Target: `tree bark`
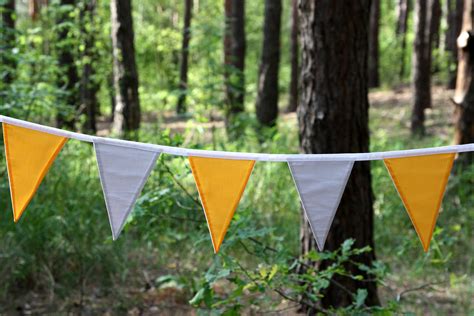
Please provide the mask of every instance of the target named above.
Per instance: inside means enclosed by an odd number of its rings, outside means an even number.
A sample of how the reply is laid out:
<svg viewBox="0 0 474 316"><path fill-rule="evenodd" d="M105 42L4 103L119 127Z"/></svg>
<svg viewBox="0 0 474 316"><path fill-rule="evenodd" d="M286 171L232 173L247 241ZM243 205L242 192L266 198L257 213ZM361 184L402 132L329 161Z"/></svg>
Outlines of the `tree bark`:
<svg viewBox="0 0 474 316"><path fill-rule="evenodd" d="M192 14L193 0L185 0L185 13L183 29L182 48L181 53L180 76L180 82L179 86L180 94L178 101L177 108L177 112L178 114L186 112L186 106L185 102L188 91L188 70L189 48L189 44L191 36L191 22Z"/></svg>
<svg viewBox="0 0 474 316"><path fill-rule="evenodd" d="M226 125L229 130L232 126L232 121L234 116L239 113L244 111L245 81L245 76L244 72L245 68L246 41L245 28L245 0L225 0L226 28L224 39L224 58L225 70L224 74L225 78L226 94Z"/></svg>
<svg viewBox="0 0 474 316"><path fill-rule="evenodd" d="M16 32L15 25L15 0L8 0L3 2L0 6L1 14L1 31L0 52L1 60L2 64L6 67L6 71L3 77L3 84L8 85L12 83L14 78L14 74L16 69L17 64L16 59L11 55L13 54L12 50L15 46L16 37L15 32Z"/></svg>
<svg viewBox="0 0 474 316"><path fill-rule="evenodd" d="M265 0L265 14L263 36L263 44L259 72L257 101L256 106L256 112L259 123L266 126L270 126L274 125L278 115L278 99L279 95L278 86L279 64L280 58L280 36L281 16L282 4L281 0Z"/></svg>
<svg viewBox="0 0 474 316"><path fill-rule="evenodd" d="M97 60L97 53L94 48L95 36L95 23L96 7L97 5L96 0L91 0L86 3L84 3L81 12L81 31L85 40L84 50L83 54L84 64L82 72L80 92L82 113L85 114L85 120L82 127L83 130L89 133L97 133L96 121L96 117L98 113L98 107L99 107L97 95L100 87L99 83L95 77L96 73L93 63ZM90 25L91 29L85 28L85 25Z"/></svg>
<svg viewBox="0 0 474 316"><path fill-rule="evenodd" d="M380 0L372 0L370 12L369 38L369 49L368 72L368 80L369 88L374 88L380 86L379 73L379 33L380 11Z"/></svg>
<svg viewBox="0 0 474 316"><path fill-rule="evenodd" d="M454 89L456 85L457 70L458 58L458 51L456 43L456 39L460 33L462 24L463 17L463 0L446 0L447 12L447 29L445 39L445 50L447 51L449 59L451 66L449 69L448 89Z"/></svg>
<svg viewBox="0 0 474 316"><path fill-rule="evenodd" d="M118 134L122 135L138 129L140 125L140 106L138 88L138 76L135 58L134 37L132 15L131 0L111 0L112 45L113 49L114 84L115 96L115 106L113 127L113 131Z"/></svg>
<svg viewBox="0 0 474 316"><path fill-rule="evenodd" d="M298 42L298 23L298 0L292 0L292 12L291 25L290 48L291 72L289 98L289 104L287 110L289 112L295 112L297 108L298 102L298 84L299 72L298 57L299 53Z"/></svg>
<svg viewBox="0 0 474 316"><path fill-rule="evenodd" d="M403 79L405 72L405 63L406 41L406 36L407 32L408 20L409 15L411 6L410 5L411 0L398 0L397 11L397 17L396 34L400 41L401 51L401 61L399 71L399 79Z"/></svg>
<svg viewBox="0 0 474 316"><path fill-rule="evenodd" d="M74 129L77 115L80 105L79 86L80 80L73 53L69 44L67 44L68 38L73 26L72 27L73 22L70 16L70 10L62 10L59 15L58 24L61 25L60 30L58 35L59 39L58 52L58 63L62 73L59 79L58 84L59 88L65 90L65 96L63 101L69 108L68 113L64 113L61 110L57 115L56 119L58 127L66 127L70 129ZM63 6L70 6L71 11L77 5L76 0L61 0L60 5Z"/></svg>
<svg viewBox="0 0 474 316"><path fill-rule="evenodd" d="M37 19L41 10L41 8L47 6L49 1L47 0L29 0L28 3L28 12L30 17L33 21Z"/></svg>
<svg viewBox="0 0 474 316"><path fill-rule="evenodd" d="M432 50L436 48L439 48L440 44L440 27L441 23L442 11L440 0L430 0L430 9L429 11L430 15L429 19L430 23L430 30L429 34L430 38L430 49Z"/></svg>
<svg viewBox="0 0 474 316"><path fill-rule="evenodd" d="M459 144L474 143L474 80L472 80L474 75L474 44L473 33L474 7L473 0L464 0L464 10L461 35L458 40L459 54L459 61L457 78L455 94L453 99L456 105L455 116L456 127L455 136L455 143ZM470 163L474 162L474 152L460 154L461 161L465 163Z"/></svg>
<svg viewBox="0 0 474 316"><path fill-rule="evenodd" d="M322 0L300 0L300 25L302 49L301 78L301 94L298 110L299 132L301 147L304 153L324 153L369 152L367 63L368 55L368 38L370 7L370 0L346 1ZM353 169L326 242L325 249L332 251L338 249L347 238L355 238L355 247L371 246L372 250L359 256L355 260L370 266L375 259L373 236L373 200L369 162L356 162ZM350 305L353 301L352 293L356 293L357 289L366 289L368 294L365 304L370 306L379 304L376 283L368 280L362 282L346 277L335 276L333 280L343 286L348 292L332 283L323 295L322 302L323 307L337 307ZM301 229L301 251L303 255L315 248L315 242L305 218ZM368 275L352 264L345 267L353 275ZM319 263L320 269L325 269L332 263L324 261ZM311 308L303 304L303 309L312 314Z"/></svg>
<svg viewBox="0 0 474 316"><path fill-rule="evenodd" d="M232 63L232 4L233 0L224 0L225 27L223 44L224 46L224 75L226 87L227 89L230 74L230 70Z"/></svg>
<svg viewBox="0 0 474 316"><path fill-rule="evenodd" d="M413 71L412 80L413 102L413 108L411 120L411 130L413 134L423 135L425 131L424 125L425 117L425 109L431 107L431 65L430 24L428 18L428 1L422 0L415 0L415 36L412 67Z"/></svg>

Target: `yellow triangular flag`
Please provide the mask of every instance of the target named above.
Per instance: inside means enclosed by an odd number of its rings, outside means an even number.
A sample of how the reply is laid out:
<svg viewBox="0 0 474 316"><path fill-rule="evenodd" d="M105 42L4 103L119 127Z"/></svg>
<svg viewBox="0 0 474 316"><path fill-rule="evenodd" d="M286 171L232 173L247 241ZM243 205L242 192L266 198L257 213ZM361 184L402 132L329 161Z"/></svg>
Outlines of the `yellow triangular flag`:
<svg viewBox="0 0 474 316"><path fill-rule="evenodd" d="M7 165L13 209L14 221L17 222L38 188L46 173L67 140L67 138L16 126L3 123L3 128L5 149Z"/></svg>
<svg viewBox="0 0 474 316"><path fill-rule="evenodd" d="M450 172L454 160L455 154L451 153L441 154L385 159L384 161L387 168L402 200L423 246L425 252L428 250L436 222Z"/></svg>
<svg viewBox="0 0 474 316"><path fill-rule="evenodd" d="M205 213L215 253L217 253L227 231L229 225L243 193L254 165L255 161L249 160L238 160L194 157L189 157L189 160Z"/></svg>

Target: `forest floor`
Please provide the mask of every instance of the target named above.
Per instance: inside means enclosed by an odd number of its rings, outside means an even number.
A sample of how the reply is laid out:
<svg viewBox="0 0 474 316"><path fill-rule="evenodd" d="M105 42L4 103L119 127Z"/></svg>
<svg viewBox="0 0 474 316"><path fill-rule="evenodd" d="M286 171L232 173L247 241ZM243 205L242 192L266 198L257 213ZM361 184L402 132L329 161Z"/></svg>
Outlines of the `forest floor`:
<svg viewBox="0 0 474 316"><path fill-rule="evenodd" d="M383 132L387 133L391 136L410 138L410 123L412 94L409 86L401 86L392 90L384 90L374 91L369 93L371 127L373 137L377 137L377 133ZM432 108L426 110L426 131L427 135L439 137L443 140L452 137L453 127L453 120L446 121L446 118L452 118L455 107L451 100L453 94L453 90L448 90L440 86L435 86L432 90ZM209 132L213 129L224 129L224 117L214 113L211 122L194 122L190 116L177 116L174 111L168 111L159 115L156 113L146 113L144 119L145 123L150 122L162 121L161 127L170 129L172 133L184 133L189 127L191 122L194 127L199 127ZM297 132L297 118L296 113L288 113L281 110L279 119L293 127ZM109 131L109 123L103 122L101 134L107 135Z"/></svg>
<svg viewBox="0 0 474 316"><path fill-rule="evenodd" d="M130 301L127 315L196 315L195 310L187 304L190 298L186 290L172 284L166 287L155 288L150 280L159 276L159 271L154 271L144 263L143 270L137 275L135 284L121 291ZM374 91L370 93L371 114L371 138L403 138L410 139L409 128L411 109L411 95L409 87L404 87L391 91ZM435 283L425 283L421 280L403 278L404 271L396 271L402 275L395 278L385 280L386 284L379 290L383 302L401 297L408 305L406 310L410 310L409 306L420 305L422 311L426 305L427 315L434 305L438 306L441 311L448 313L457 304L456 295L441 284ZM452 120L454 107L450 99L453 92L440 87L433 87L433 108L427 110L426 133L438 139L440 144L448 144L452 142L453 132L453 125ZM64 311L86 315L98 314L113 315L109 308L114 305L110 297L101 297L94 288L86 290L83 296L65 299L61 304L55 303L56 307ZM12 314L36 314L51 311L51 298L46 295L31 293L27 297L23 297L16 311L12 309ZM159 118L155 113L145 114L145 122L155 122L162 119L161 127L170 129L172 133L181 133L188 130L191 118L177 117L170 112ZM199 123L200 127L209 131L213 128L219 129L224 127L223 117L216 116L213 122ZM277 315L294 315L297 309L294 304L284 303L276 309L281 310ZM283 113L281 119L294 127L295 134L297 130L296 113ZM108 135L109 123L104 119L100 125L99 135ZM226 291L217 285L215 291ZM429 295L425 295L424 291L430 289ZM420 147L420 141L415 144ZM46 310L45 305L49 306Z"/></svg>

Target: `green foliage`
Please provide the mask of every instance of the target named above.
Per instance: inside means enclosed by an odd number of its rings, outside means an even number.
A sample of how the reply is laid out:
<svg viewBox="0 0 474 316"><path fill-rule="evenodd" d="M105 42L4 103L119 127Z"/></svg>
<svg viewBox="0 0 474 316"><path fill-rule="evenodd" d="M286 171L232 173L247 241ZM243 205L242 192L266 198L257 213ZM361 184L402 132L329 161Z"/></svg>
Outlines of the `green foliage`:
<svg viewBox="0 0 474 316"><path fill-rule="evenodd" d="M96 165L91 146L70 142L66 147L63 154L57 161L24 215L18 224L14 224L11 217L11 208L8 202L8 188L6 178L2 177L2 208L4 212L0 227L2 234L2 242L0 246L2 273L0 277L2 286L0 289L2 298L9 297L13 293L29 289L43 289L51 293L63 296L70 295L71 287L78 289L103 281L105 285L110 284L110 274L123 269L123 243L112 243L104 234L109 229L103 209L103 205ZM81 164L69 164L70 160L81 161ZM80 188L90 188L85 190Z"/></svg>
<svg viewBox="0 0 474 316"><path fill-rule="evenodd" d="M210 238L193 179L186 159L165 155L160 157L119 240L112 242L92 147L87 144L70 141L54 164L20 222L13 225L5 163L1 158L0 203L3 214L0 224L0 312L14 310L30 293L45 293L52 310L68 310L86 297L105 298L114 314L124 314L130 307L146 305L144 296L173 289L183 295L179 304L191 306L201 314L232 315L283 310L295 305L303 298L308 305L317 305L333 275L364 281L364 276L348 274L343 266L368 248L355 249L349 239L335 252L313 252L299 258L300 203L287 166L283 163L257 163L219 254L213 257ZM195 1L191 31L189 82L187 97L190 119L172 130L163 130L166 112L174 108L177 101L179 54L181 46L183 0L144 0L133 2L135 42L144 123L139 133L140 141L167 145L219 150L276 153L297 153L299 143L294 117L280 119L276 128L260 130L253 113L262 40L263 1L246 1L247 56L246 61L246 112L235 119L235 128L241 137L229 141L222 125L223 83L223 7L221 2ZM454 297L454 311L463 314L472 313L472 296L474 196L472 190L473 168L456 171L451 177L430 251L424 255L415 232L382 162L374 162L371 166L375 199L375 242L378 259L371 267L356 264L379 284L384 307L368 308L365 304L368 293L361 289L355 292L351 307L325 312L342 315L384 315L426 312L416 299L402 292L408 287L440 282ZM43 9L36 22L25 16L24 1L18 14L15 46L0 50L0 59L9 58L16 61L16 69L0 62L0 78L13 73L14 81L9 84L0 79L1 114L50 124L57 114L75 115L65 100L71 92L58 85L66 71L58 63L58 54L62 48L70 49L80 77L85 64L91 64L95 72L93 82L100 85L99 100L103 122L110 111L112 60L111 54L109 1L99 1L94 17L80 15L87 1L79 1L77 6L60 6L57 0ZM423 139L411 139L404 123L409 120L406 108L372 109L371 118L371 150L378 151L444 145L450 142L452 132L432 133ZM382 1L382 17L380 35L380 70L383 84L388 86L409 82L413 36L413 18L409 20L406 51L402 52L399 39L395 37L394 1ZM289 5L284 3L280 77L281 107L284 107L289 79ZM443 52L435 51L436 82L444 82L451 66ZM334 263L322 271L306 263L310 260L330 260ZM87 38L93 33L92 56L85 54ZM400 59L405 60L404 76L399 77ZM59 39L59 32L68 28L67 38ZM430 115L446 124L441 115L434 113ZM58 23L61 14L69 18ZM438 312L436 305L428 311ZM302 265L304 273L296 272Z"/></svg>
<svg viewBox="0 0 474 316"><path fill-rule="evenodd" d="M346 272L344 265L349 262L354 263L353 258L359 254L370 251L370 248L358 249L352 249L354 241L349 238L337 251L320 253L313 251L302 257L296 257L281 249L269 248L253 238L265 237L265 230L259 230L248 223L240 229L237 237L233 237L226 244L241 243L248 255L257 257L260 263L253 264L251 268L245 267L241 259L234 257L223 252L213 259L213 263L202 280L199 289L189 303L203 310L211 310L220 314L237 314L249 309L255 312L260 312L278 305L278 299L283 298L288 301L297 303L301 301L310 306L316 306L322 295L322 291L329 286L334 275L338 275L363 280L363 276L352 276ZM373 310L383 310L379 308L371 309L364 304L367 294L366 290L359 290L354 297L354 303L345 311L358 312L367 312ZM357 264L372 277L379 278L385 270L376 262L372 268ZM332 263L327 269L321 270L305 263L311 261L320 261L329 259ZM223 294L218 291L219 287L224 287L231 289ZM298 267L303 267L303 272L297 273Z"/></svg>
<svg viewBox="0 0 474 316"><path fill-rule="evenodd" d="M73 93L77 94L80 88L76 86L73 91L66 91L60 83L67 81L65 70L58 62L60 52L65 49L69 50L73 56L75 65L80 78L83 67L86 63L91 63L96 72L92 81L105 84L110 74L111 59L110 54L109 31L103 32L108 25L106 11L108 7L98 7L99 14L92 17L81 13L87 1L80 1L76 7L63 5L57 0L55 0L42 10L37 21L32 22L27 19L18 19L17 23L15 47L10 50L0 50L0 59L11 58L16 61L16 69L11 69L0 63L0 72L3 78L8 73L12 74L15 80L8 84L0 82L1 110L3 114L26 119L34 117L43 121L49 121L59 113L66 117L77 115L71 104L66 103L67 96ZM85 43L89 35L94 33L92 52L95 56L94 60L84 54ZM59 34L66 31L66 38L61 38ZM3 26L1 32L5 31Z"/></svg>

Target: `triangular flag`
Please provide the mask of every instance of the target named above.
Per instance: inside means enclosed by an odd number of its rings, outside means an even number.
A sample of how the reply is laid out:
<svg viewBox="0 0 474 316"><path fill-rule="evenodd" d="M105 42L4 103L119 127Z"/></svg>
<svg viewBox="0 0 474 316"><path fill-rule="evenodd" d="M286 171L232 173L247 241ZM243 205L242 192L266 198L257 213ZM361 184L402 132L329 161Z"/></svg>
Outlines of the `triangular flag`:
<svg viewBox="0 0 474 316"><path fill-rule="evenodd" d="M229 225L243 193L255 163L253 160L238 160L196 157L190 157L189 159L193 174L204 210L210 233L215 253L217 253L227 231Z"/></svg>
<svg viewBox="0 0 474 316"><path fill-rule="evenodd" d="M36 192L44 177L60 151L66 142L67 138L9 124L3 123L3 128L5 149L11 196L13 209L14 221L17 222Z"/></svg>
<svg viewBox="0 0 474 316"><path fill-rule="evenodd" d="M384 161L393 181L414 226L425 251L428 250L447 183L455 156L454 152L453 153L441 154L385 159Z"/></svg>
<svg viewBox="0 0 474 316"><path fill-rule="evenodd" d="M159 153L155 152L102 142L94 142L94 146L98 165L100 178L112 233L113 239L116 240L123 228L124 224L153 168Z"/></svg>
<svg viewBox="0 0 474 316"><path fill-rule="evenodd" d="M329 231L336 212L353 166L354 161L290 161L288 164L293 178L306 216L320 251L322 251Z"/></svg>

